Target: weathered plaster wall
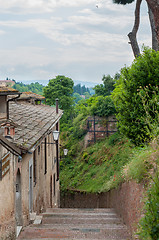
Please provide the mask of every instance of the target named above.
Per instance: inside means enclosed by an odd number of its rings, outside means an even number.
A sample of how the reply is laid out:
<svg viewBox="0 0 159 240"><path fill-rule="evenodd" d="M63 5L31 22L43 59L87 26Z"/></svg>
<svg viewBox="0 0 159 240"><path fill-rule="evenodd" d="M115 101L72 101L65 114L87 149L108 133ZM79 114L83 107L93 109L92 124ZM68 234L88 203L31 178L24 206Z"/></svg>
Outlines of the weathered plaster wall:
<svg viewBox="0 0 159 240"><path fill-rule="evenodd" d="M57 177L56 170L56 158L55 160L56 153L56 149L54 144L48 144L46 145L47 157L47 170L45 173L45 145L43 140L41 144L35 150L35 157L33 153L32 154L28 154L23 158L21 170L22 182L22 201L23 217L23 221L24 225L28 224L29 218L29 162L32 158L33 168L33 212L36 212L38 214L45 211L47 209L45 208L53 207L57 207L59 204L59 181L56 181ZM54 142L52 138L52 134L49 134L46 138L46 142L49 143ZM34 156L36 160L36 161L35 165L34 163ZM36 168L34 173L34 167ZM35 173L36 175L36 181L35 178Z"/></svg>
<svg viewBox="0 0 159 240"><path fill-rule="evenodd" d="M32 211L38 214L46 210L46 208L53 207L58 207L60 202L59 185L59 181L56 181L57 177L56 158L55 160L56 152L56 145L52 144L47 144L47 172L44 171L45 167L45 163L44 144L40 143L40 150L38 153L38 146L35 151L36 161L36 184L34 178L34 160L33 162L34 154L31 152L23 156L23 157L18 163L18 158L12 155L11 156L10 166L10 170L0 183L0 238L9 239L9 235L14 235L16 230L16 219L18 219L17 223L24 226L28 224L30 220L29 203L29 197L30 193L29 186L29 163L32 159L33 175L33 198ZM52 134L47 135L47 142L49 143L53 142ZM0 146L0 157L2 157L7 151ZM17 195L21 193L21 202L16 200ZM20 180L20 184L17 180L17 174ZM18 192L16 192L16 185L20 186L17 186Z"/></svg>
<svg viewBox="0 0 159 240"><path fill-rule="evenodd" d="M15 192L14 185L14 173L13 175L14 167L14 157L11 153L10 155L10 169L9 171L3 178L0 182L0 239L4 236L6 236L8 240L9 239L9 235L14 235L15 229L15 220L14 201L14 190ZM8 152L6 151L1 145L1 152L0 150L1 156Z"/></svg>
<svg viewBox="0 0 159 240"><path fill-rule="evenodd" d="M57 177L56 170L57 170L56 165L56 145L54 144L47 144L47 172L45 173L44 171L45 167L45 163L44 158L45 160L44 148L44 144L40 144L40 148L35 150L36 164L36 185L34 181L34 185L33 190L34 198L33 209L38 213L45 211L47 207L57 207L59 204L59 181L56 181ZM54 142L52 134L48 134L46 141L48 143L52 143Z"/></svg>

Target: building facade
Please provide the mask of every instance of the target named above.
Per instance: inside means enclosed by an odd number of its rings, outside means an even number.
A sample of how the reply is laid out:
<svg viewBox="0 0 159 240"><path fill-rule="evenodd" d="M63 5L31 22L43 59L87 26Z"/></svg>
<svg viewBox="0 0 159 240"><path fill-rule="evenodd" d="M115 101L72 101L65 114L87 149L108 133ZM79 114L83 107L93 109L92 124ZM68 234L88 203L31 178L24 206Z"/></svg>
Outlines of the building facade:
<svg viewBox="0 0 159 240"><path fill-rule="evenodd" d="M44 211L49 207L58 207L60 202L59 185L59 140L54 141L52 133L59 131L59 121L62 115L62 111L56 108L40 104L41 105L36 105L23 101L23 103L16 101L16 98L20 96L20 95L17 91L2 87L0 87L0 168L0 238L8 239L10 235L16 234L19 228L29 223L33 214L38 215Z"/></svg>

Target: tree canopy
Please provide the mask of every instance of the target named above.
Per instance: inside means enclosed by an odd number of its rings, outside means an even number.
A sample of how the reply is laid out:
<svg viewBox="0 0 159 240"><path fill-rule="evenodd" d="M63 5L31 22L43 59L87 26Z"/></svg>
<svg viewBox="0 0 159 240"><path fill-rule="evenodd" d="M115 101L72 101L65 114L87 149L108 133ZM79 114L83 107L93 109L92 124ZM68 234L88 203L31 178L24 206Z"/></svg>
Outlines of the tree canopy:
<svg viewBox="0 0 159 240"><path fill-rule="evenodd" d="M37 82L29 84L25 84L21 82L15 82L14 86L13 87L13 88L18 90L20 92L30 92L30 91L37 94L42 95L43 95L43 90L44 86L41 84L40 84Z"/></svg>
<svg viewBox="0 0 159 240"><path fill-rule="evenodd" d="M78 84L73 87L74 91L74 93L77 93L81 95L84 95L85 92L88 92L90 94L89 88L87 87L84 86L86 85L81 86L81 84Z"/></svg>
<svg viewBox="0 0 159 240"><path fill-rule="evenodd" d="M134 61L130 67L124 67L121 71L121 76L115 85L115 88L112 95L116 107L117 113L117 118L119 121L119 127L121 131L128 137L137 145L143 144L148 141L151 137L151 127L154 122L156 117L158 117L158 101L159 93L158 89L159 81L159 52L155 52L154 50L148 49L145 48L143 54L134 60Z"/></svg>
<svg viewBox="0 0 159 240"><path fill-rule="evenodd" d="M135 1L136 0L113 0L114 3L126 5L127 4L129 4Z"/></svg>
<svg viewBox="0 0 159 240"><path fill-rule="evenodd" d="M91 115L91 116L95 115L101 117L107 117L116 113L115 107L113 102L111 96L93 96L88 99L85 100L83 99L80 101L78 103L75 107L76 112L77 116L79 114L83 114L84 116Z"/></svg>
<svg viewBox="0 0 159 240"><path fill-rule="evenodd" d="M60 107L63 111L64 109L64 115L62 118L64 123L65 120L66 124L72 117L73 111L73 106L74 102L72 94L73 94L73 87L74 83L72 79L64 76L59 75L55 78L50 80L47 86L43 88L45 99L46 97L46 103L49 105L54 105L55 103L55 99L58 98L59 100L59 109Z"/></svg>
<svg viewBox="0 0 159 240"><path fill-rule="evenodd" d="M106 96L110 95L114 88L114 86L116 79L111 77L110 75L105 76L105 74L102 79L103 83L103 84L96 85L94 88L95 92L96 95L99 96ZM118 74L114 75L117 76L118 76Z"/></svg>
<svg viewBox="0 0 159 240"><path fill-rule="evenodd" d="M70 108L70 107L73 103L73 96L72 98L73 91L73 87L74 83L72 79L67 77L58 75L56 78L50 80L47 86L43 88L45 99L46 97L46 103L49 105L54 105L55 103L55 99L58 98L59 100L59 107L64 110L66 110Z"/></svg>

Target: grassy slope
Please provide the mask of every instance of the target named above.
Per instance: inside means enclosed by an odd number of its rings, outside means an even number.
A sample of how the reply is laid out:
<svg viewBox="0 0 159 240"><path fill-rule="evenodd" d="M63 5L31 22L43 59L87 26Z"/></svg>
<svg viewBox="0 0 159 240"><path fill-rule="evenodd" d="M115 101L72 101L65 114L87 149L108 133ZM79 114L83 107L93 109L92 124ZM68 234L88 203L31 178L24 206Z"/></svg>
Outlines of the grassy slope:
<svg viewBox="0 0 159 240"><path fill-rule="evenodd" d="M133 178L140 182L144 178L148 178L151 171L155 166L156 162L158 162L158 152L157 148L151 145L144 148L135 148L127 139L119 137L119 134L115 134L115 135L103 141L101 141L87 148L82 150L75 159L71 160L67 157L61 165L62 167L60 176L61 180L61 190L64 191L68 189L72 190L76 189L84 191L97 193L98 192L104 192L109 190L115 187L120 183L128 180Z"/></svg>

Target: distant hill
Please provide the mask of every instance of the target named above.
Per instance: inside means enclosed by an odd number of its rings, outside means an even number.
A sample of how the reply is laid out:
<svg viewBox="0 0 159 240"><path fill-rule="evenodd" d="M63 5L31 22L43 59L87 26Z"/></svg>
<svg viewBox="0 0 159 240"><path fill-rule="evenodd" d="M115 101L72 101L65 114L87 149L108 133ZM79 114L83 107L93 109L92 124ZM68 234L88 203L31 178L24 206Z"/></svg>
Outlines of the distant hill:
<svg viewBox="0 0 159 240"><path fill-rule="evenodd" d="M84 82L86 81L81 81L75 80L74 83L75 85L79 84L84 85L89 88L91 88L98 84L99 84L101 83L93 82L86 82L88 81Z"/></svg>
<svg viewBox="0 0 159 240"><path fill-rule="evenodd" d="M27 81L21 81L17 82L15 81L13 88L16 89L21 92L30 92L30 91L35 93L38 94L42 95L43 93L43 87L47 85L49 81L50 80L29 80ZM74 81L74 93L76 92L82 95L86 92L87 92L91 95L93 95L95 92L92 88L97 84L92 82ZM79 85L81 86L78 86ZM81 91L78 91L79 90Z"/></svg>
<svg viewBox="0 0 159 240"><path fill-rule="evenodd" d="M98 84L99 84L101 83L92 82L75 80L74 83L74 85L81 84L83 86L84 85L89 88L91 88ZM25 84L29 84L37 82L40 84L41 84L45 86L48 84L49 80L22 80L20 81L20 80L16 82L21 82Z"/></svg>

